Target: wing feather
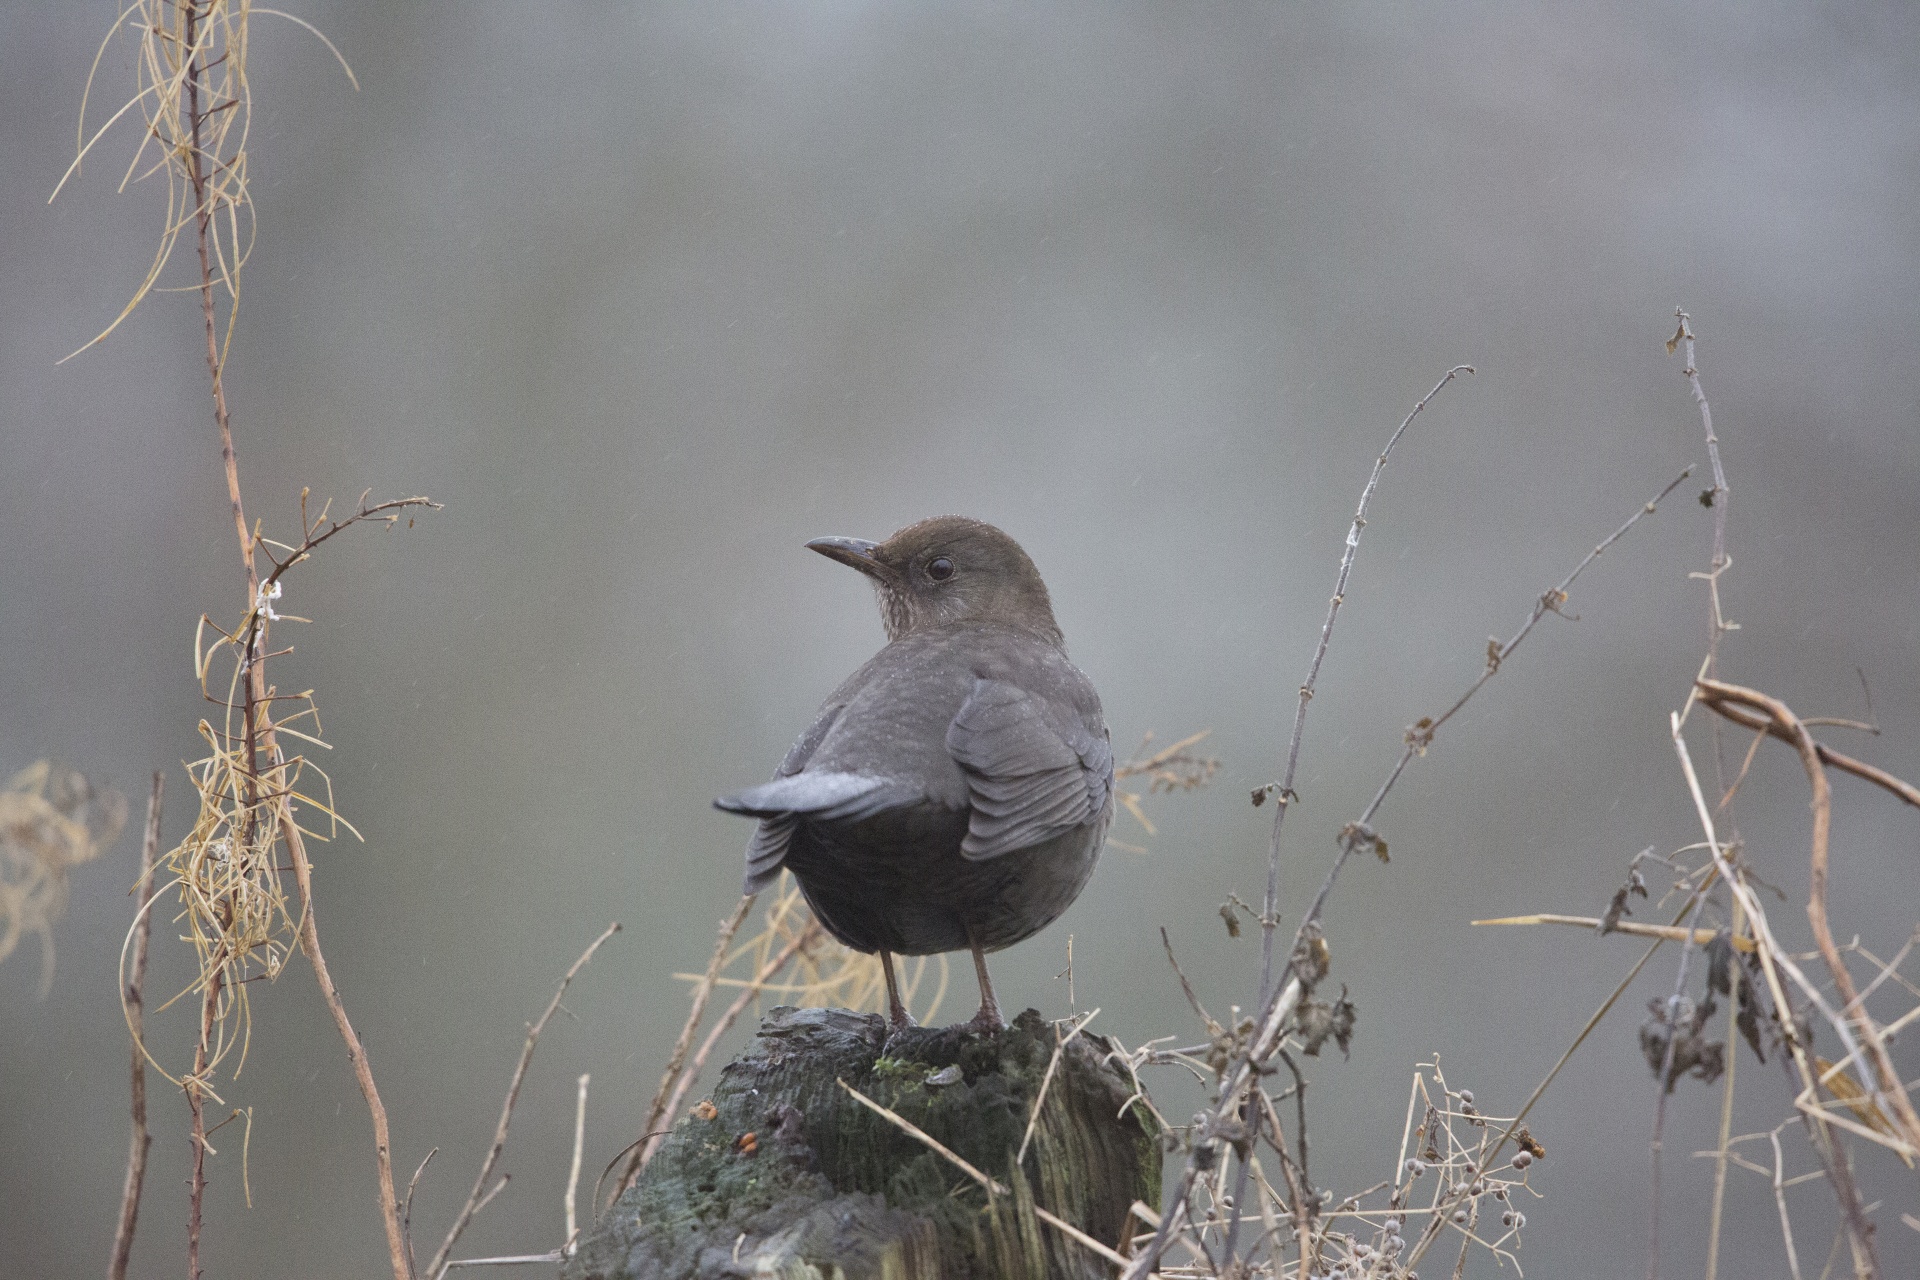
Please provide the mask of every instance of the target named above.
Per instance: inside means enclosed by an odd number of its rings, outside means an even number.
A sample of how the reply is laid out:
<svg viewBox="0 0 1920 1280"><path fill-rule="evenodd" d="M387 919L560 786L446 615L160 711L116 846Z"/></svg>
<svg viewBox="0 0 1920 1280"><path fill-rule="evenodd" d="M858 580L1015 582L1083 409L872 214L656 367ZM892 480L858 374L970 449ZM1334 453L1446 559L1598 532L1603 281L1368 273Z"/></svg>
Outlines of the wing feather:
<svg viewBox="0 0 1920 1280"><path fill-rule="evenodd" d="M1004 681L979 678L946 732L947 748L966 776L972 809L961 853L970 859L983 860L1033 846L1095 821L1107 808L1111 787L1111 750L1103 731L1096 736L1079 713Z"/></svg>

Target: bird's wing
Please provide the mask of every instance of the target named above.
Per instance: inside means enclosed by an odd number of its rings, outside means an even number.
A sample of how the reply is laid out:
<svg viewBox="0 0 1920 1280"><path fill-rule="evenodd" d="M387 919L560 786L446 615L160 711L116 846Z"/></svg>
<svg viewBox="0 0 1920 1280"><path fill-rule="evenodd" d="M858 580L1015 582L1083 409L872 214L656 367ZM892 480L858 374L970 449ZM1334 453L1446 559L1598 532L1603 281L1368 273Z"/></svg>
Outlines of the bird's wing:
<svg viewBox="0 0 1920 1280"><path fill-rule="evenodd" d="M978 678L946 733L946 747L967 778L971 813L961 852L969 859L982 860L1027 848L1097 820L1107 809L1111 788L1112 753L1105 732L1096 732L1075 712L1005 681Z"/></svg>

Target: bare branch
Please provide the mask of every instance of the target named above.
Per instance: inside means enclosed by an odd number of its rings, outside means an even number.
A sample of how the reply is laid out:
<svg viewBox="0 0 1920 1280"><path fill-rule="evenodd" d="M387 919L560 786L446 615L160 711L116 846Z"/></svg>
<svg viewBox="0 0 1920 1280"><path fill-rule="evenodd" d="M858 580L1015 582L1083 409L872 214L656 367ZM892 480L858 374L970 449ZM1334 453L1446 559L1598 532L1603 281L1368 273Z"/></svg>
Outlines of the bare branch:
<svg viewBox="0 0 1920 1280"><path fill-rule="evenodd" d="M691 1060L675 1081L671 1095L651 1126L642 1148L640 1165L644 1168L672 1126L684 1099L698 1079L717 1043L752 1003L795 957L820 936L821 928L817 920L810 920L781 950L768 960L744 987L710 1030ZM612 1198L617 1200L620 1191L616 1191Z"/></svg>
<svg viewBox="0 0 1920 1280"><path fill-rule="evenodd" d="M1745 914L1752 929L1763 976L1792 1059L1805 1089L1795 1105L1808 1120L1809 1133L1831 1176L1836 1196L1845 1218L1857 1268L1877 1275L1878 1265L1872 1238L1873 1228L1852 1179L1848 1158L1830 1128L1864 1129L1807 1103L1809 1098L1817 1099L1816 1078L1800 1036L1792 1030L1793 1012L1780 978L1782 971L1792 976L1800 990L1824 1013L1853 1053L1858 1053L1848 1029L1773 937L1763 907L1745 886L1721 844L1683 734L1680 714L1670 714L1670 735L1714 864ZM1865 1136L1888 1142L1866 1130Z"/></svg>
<svg viewBox="0 0 1920 1280"><path fill-rule="evenodd" d="M426 1168L437 1153L438 1147L430 1149L417 1167L409 1182L402 1212L402 1231L406 1254L406 1260L410 1277L416 1275L414 1253L410 1234L411 1208L415 1191Z"/></svg>
<svg viewBox="0 0 1920 1280"><path fill-rule="evenodd" d="M1568 598L1570 587L1586 568L1662 502L1691 472L1685 470L1588 553L1565 579L1539 597L1527 620L1507 643L1489 647L1487 669L1440 717L1421 720L1408 732L1405 751L1361 815L1343 830L1340 851L1298 928L1290 956L1299 954L1300 944L1317 925L1344 864L1356 849L1366 847L1384 854L1384 845L1368 824L1410 760L1429 746L1437 729L1461 709L1526 638L1545 613L1558 611ZM1264 998L1256 1031L1222 1075L1217 1103L1210 1115L1215 1122L1227 1120L1241 1109L1241 1092L1280 1048L1291 1016L1306 990L1292 957L1281 975L1284 984ZM1123 1280L1145 1280L1168 1245L1174 1215L1168 1215L1145 1250L1134 1259ZM1194 1188L1199 1170L1196 1157L1189 1157L1176 1190L1174 1204L1182 1204Z"/></svg>
<svg viewBox="0 0 1920 1280"><path fill-rule="evenodd" d="M1293 788L1306 717L1319 670L1330 643L1332 632L1357 552L1367 510L1393 447L1426 405L1460 373L1474 374L1473 366L1461 365L1449 370L1411 410L1379 454L1362 493L1349 532L1322 631L1305 679L1302 683L1283 776L1275 795L1276 804L1269 843L1268 876L1262 915L1262 971L1261 992L1263 1003L1272 984L1273 946L1277 912L1281 830L1295 795Z"/></svg>
<svg viewBox="0 0 1920 1280"><path fill-rule="evenodd" d="M565 1219L566 1239L563 1252L570 1256L576 1248L579 1231L577 1220L577 1189L582 1165L585 1113L591 1074L582 1073L577 1080L577 1101L572 1154L568 1184L563 1203Z"/></svg>
<svg viewBox="0 0 1920 1280"><path fill-rule="evenodd" d="M1856 986L1834 942L1829 925L1826 906L1831 818L1831 792L1818 746L1807 729L1783 702L1754 690L1716 682L1700 682L1703 688L1710 683L1720 698L1763 711L1769 718L1769 734L1777 728L1795 745L1811 785L1813 814L1810 862L1810 882L1807 912L1818 948L1834 982L1843 1010L1849 1010L1862 1035L1878 1079L1876 1098L1891 1107L1898 1120L1900 1132L1909 1145L1920 1149L1920 1120L1886 1048L1882 1033L1861 1005Z"/></svg>
<svg viewBox="0 0 1920 1280"><path fill-rule="evenodd" d="M427 1268L428 1280L438 1280L446 1268L448 1259L458 1240L491 1193L482 1194L506 1143L512 1113L540 1034L557 1009L569 985L606 940L622 928L618 921L609 925L588 947L566 972L549 1003L536 1021L529 1026L521 1054L512 1077L492 1143L467 1201Z"/></svg>
<svg viewBox="0 0 1920 1280"><path fill-rule="evenodd" d="M742 897L731 916L721 922L708 966L693 991L689 1015L670 1054L668 1064L641 1128L641 1137L632 1145L627 1163L614 1188L600 1208L603 1213L637 1179L646 1154L648 1137L660 1128L660 1117L664 1114L673 1085L678 1078L733 938L751 910L756 895L748 894Z"/></svg>
<svg viewBox="0 0 1920 1280"><path fill-rule="evenodd" d="M1793 733L1768 715L1758 714L1745 705L1741 694L1749 691L1711 679L1703 678L1695 682L1701 701L1718 714L1743 726L1797 746L1797 739ZM1880 786L1910 805L1920 807L1920 788L1886 772L1841 753L1816 740L1814 748L1821 762ZM1802 726L1816 723L1816 719L1801 719Z"/></svg>
<svg viewBox="0 0 1920 1280"><path fill-rule="evenodd" d="M147 1128L144 1029L144 988L151 928L150 909L155 890L154 870L158 856L164 795L164 775L156 770L152 776L144 836L140 853L140 875L135 887L138 895L131 975L124 985L123 998L132 1037L130 1076L131 1135L120 1211L108 1272L109 1280L125 1280L134 1239L147 1162L152 1140Z"/></svg>

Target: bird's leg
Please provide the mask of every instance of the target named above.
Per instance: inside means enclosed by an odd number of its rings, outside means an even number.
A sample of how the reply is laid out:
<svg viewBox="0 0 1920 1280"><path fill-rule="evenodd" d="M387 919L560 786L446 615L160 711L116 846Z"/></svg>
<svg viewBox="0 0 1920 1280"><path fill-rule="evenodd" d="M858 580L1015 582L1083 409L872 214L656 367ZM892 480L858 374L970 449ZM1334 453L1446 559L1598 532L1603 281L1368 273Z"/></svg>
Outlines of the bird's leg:
<svg viewBox="0 0 1920 1280"><path fill-rule="evenodd" d="M981 1007L969 1024L970 1028L978 1032L997 1032L1006 1029L1006 1024L994 993L986 965L984 949L974 940L971 926L968 930L971 951L982 996Z"/></svg>
<svg viewBox="0 0 1920 1280"><path fill-rule="evenodd" d="M901 1000L891 952L880 950L878 954L882 965L888 996L890 1026L896 1030L914 1025L913 1020Z"/></svg>

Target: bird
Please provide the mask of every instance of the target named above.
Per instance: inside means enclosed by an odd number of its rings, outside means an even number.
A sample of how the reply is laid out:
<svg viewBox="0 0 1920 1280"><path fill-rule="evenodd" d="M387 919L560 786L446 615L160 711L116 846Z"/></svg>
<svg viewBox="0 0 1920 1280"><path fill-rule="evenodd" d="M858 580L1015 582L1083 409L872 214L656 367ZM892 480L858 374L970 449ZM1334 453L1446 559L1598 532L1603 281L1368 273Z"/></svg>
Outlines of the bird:
<svg viewBox="0 0 1920 1280"><path fill-rule="evenodd" d="M718 809L759 819L746 851L745 893L758 893L786 870L792 873L816 918L840 943L881 959L892 1027L909 1026L892 957L971 951L982 1001L968 1028L985 1033L1005 1028L984 956L1029 938L1061 915L1089 882L1114 808L1113 754L1098 695L1090 679L1069 660L1046 586L1028 554L1002 530L975 519L944 515L912 524L879 543L851 537L820 537L805 546L872 579L888 643L831 694L766 783L714 800Z"/></svg>

